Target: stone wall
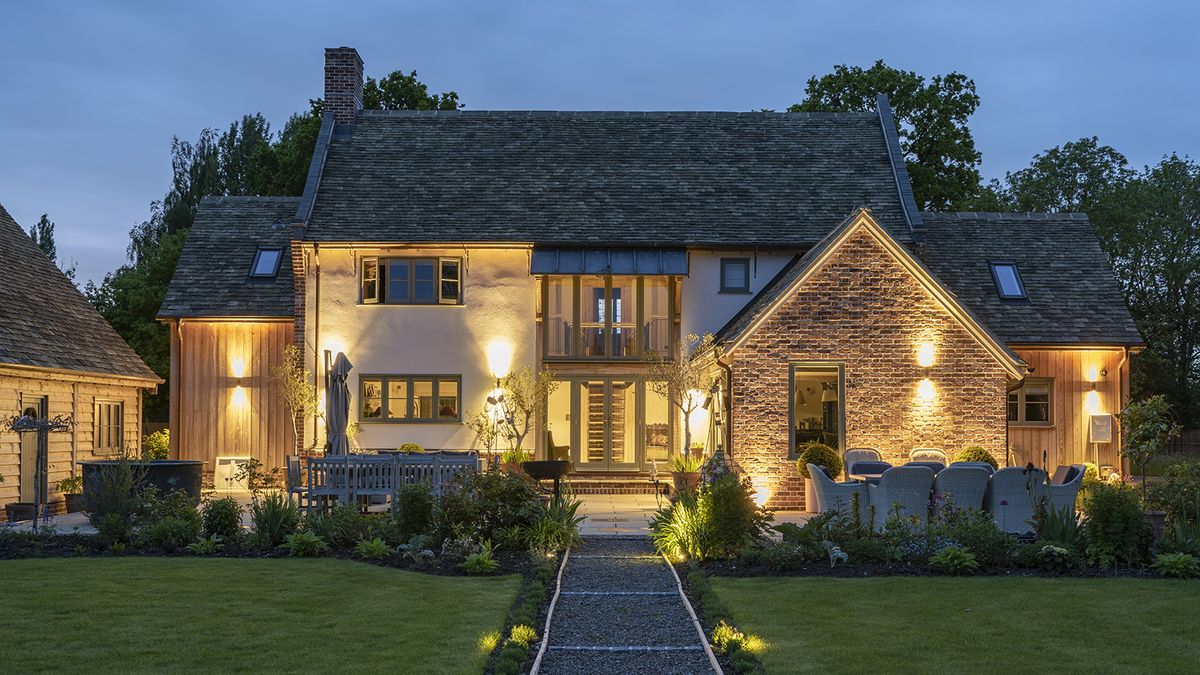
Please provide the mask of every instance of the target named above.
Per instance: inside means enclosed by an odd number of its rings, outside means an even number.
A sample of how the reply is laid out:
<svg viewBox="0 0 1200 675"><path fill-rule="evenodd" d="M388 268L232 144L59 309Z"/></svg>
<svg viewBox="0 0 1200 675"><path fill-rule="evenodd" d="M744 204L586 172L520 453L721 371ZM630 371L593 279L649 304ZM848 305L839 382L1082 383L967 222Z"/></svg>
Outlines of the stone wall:
<svg viewBox="0 0 1200 675"><path fill-rule="evenodd" d="M892 463L904 462L913 447L936 447L951 453L967 445L981 445L1002 458L1005 440L1006 373L1003 368L956 320L867 230L856 231L823 267L772 316L732 356L733 378L732 450L734 459L751 477L768 507L782 509L803 508L804 488L789 441L789 364L804 362L843 363L845 374L845 447L875 447ZM918 345L933 345L934 363L925 368L918 364ZM927 378L932 388L932 396L922 396L920 383Z"/></svg>

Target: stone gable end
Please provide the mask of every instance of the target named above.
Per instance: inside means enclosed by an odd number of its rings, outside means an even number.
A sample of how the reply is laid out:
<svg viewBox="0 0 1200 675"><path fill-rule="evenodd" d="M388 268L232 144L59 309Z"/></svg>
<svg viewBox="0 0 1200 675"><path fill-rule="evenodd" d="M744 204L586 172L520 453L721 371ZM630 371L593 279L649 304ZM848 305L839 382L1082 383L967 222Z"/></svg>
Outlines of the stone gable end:
<svg viewBox="0 0 1200 675"><path fill-rule="evenodd" d="M912 447L938 447L949 454L968 445L979 445L1003 458L1006 426L1006 371L911 274L865 229L860 229L734 353L732 447L734 460L749 474L770 508L790 509L803 507L803 482L789 453L789 364L809 361L845 364L845 447L876 447L893 465L905 462ZM924 368L918 364L917 349L920 344L934 344L934 365ZM919 397L917 387L927 377L935 388L932 400Z"/></svg>

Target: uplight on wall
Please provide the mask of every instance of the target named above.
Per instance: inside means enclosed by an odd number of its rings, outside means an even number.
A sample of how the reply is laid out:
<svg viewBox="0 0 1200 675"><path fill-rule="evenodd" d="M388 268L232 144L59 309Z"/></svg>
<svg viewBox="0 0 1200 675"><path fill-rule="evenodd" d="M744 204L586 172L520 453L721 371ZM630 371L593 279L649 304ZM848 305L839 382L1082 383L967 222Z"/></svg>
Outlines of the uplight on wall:
<svg viewBox="0 0 1200 675"><path fill-rule="evenodd" d="M495 339L488 343L486 350L489 369L492 376L498 380L502 379L509 374L510 370L513 350L512 345L508 340L502 339Z"/></svg>
<svg viewBox="0 0 1200 675"><path fill-rule="evenodd" d="M231 373L233 377L239 379L239 380L245 376L246 363L244 357L236 356L231 359Z"/></svg>
<svg viewBox="0 0 1200 675"><path fill-rule="evenodd" d="M762 507L769 501L773 493L773 488L770 479L765 476L754 476L752 479L752 485L754 493L753 500L757 506Z"/></svg>
<svg viewBox="0 0 1200 675"><path fill-rule="evenodd" d="M918 399L925 401L930 401L934 399L936 395L936 391L932 381L928 378L924 378L919 384L917 390Z"/></svg>
<svg viewBox="0 0 1200 675"><path fill-rule="evenodd" d="M924 343L917 346L917 356L918 364L922 367L929 367L934 364L935 350L934 345L930 343Z"/></svg>
<svg viewBox="0 0 1200 675"><path fill-rule="evenodd" d="M1098 391L1093 390L1086 393L1084 402L1085 410L1089 415L1097 415L1101 414L1100 396Z"/></svg>

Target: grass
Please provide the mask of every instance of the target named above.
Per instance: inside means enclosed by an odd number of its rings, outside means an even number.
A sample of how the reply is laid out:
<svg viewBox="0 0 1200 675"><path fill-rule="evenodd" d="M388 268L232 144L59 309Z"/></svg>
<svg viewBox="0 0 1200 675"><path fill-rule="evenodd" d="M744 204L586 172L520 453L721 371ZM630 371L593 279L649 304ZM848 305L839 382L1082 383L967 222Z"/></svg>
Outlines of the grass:
<svg viewBox="0 0 1200 675"><path fill-rule="evenodd" d="M480 578L436 577L342 560L143 558L22 559L0 562L4 601L0 608L5 668L8 672L67 670L156 672L171 671L213 672L244 671L480 673L490 656L478 647L479 636L501 627L520 586L520 577Z"/></svg>
<svg viewBox="0 0 1200 675"><path fill-rule="evenodd" d="M1200 604L1200 582L1123 579L966 578L906 577L850 579L761 577L737 579L713 578L714 588L745 632L764 638L768 646L759 655L769 673L838 672L971 673L1002 673L1193 672L1200 659L1200 641L1195 640L1194 611Z"/></svg>

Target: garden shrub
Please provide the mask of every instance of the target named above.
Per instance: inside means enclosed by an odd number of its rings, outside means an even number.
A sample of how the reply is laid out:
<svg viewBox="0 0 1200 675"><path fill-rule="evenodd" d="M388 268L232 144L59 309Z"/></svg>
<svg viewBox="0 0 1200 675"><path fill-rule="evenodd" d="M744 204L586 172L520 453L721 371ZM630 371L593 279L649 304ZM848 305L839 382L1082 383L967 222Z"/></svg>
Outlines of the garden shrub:
<svg viewBox="0 0 1200 675"><path fill-rule="evenodd" d="M1170 523L1166 528L1163 539L1155 544L1156 552L1165 553L1185 553L1200 557L1200 522L1188 522L1181 518Z"/></svg>
<svg viewBox="0 0 1200 675"><path fill-rule="evenodd" d="M261 546L271 548L282 545L288 536L295 532L300 520L300 515L296 505L278 493L273 493L251 503L252 526L256 543Z"/></svg>
<svg viewBox="0 0 1200 675"><path fill-rule="evenodd" d="M169 458L170 433L168 429L163 429L147 435L143 437L143 458L149 460L165 460Z"/></svg>
<svg viewBox="0 0 1200 675"><path fill-rule="evenodd" d="M198 523L193 520L187 520L174 516L166 516L144 525L139 528L137 538L140 545L147 548L158 549L168 553L174 553L182 550L197 539L199 532Z"/></svg>
<svg viewBox="0 0 1200 675"><path fill-rule="evenodd" d="M1067 505L1060 509L1047 509L1042 513L1042 517L1035 520L1036 532L1039 539L1045 542L1058 544L1077 552L1085 549L1083 525L1077 517L1073 505Z"/></svg>
<svg viewBox="0 0 1200 675"><path fill-rule="evenodd" d="M215 534L208 537L202 537L186 547L189 552L195 555L211 555L224 549L224 544L221 536Z"/></svg>
<svg viewBox="0 0 1200 675"><path fill-rule="evenodd" d="M1128 485L1104 483L1095 487L1085 504L1086 514L1083 530L1086 537L1087 556L1090 562L1105 569L1122 565L1139 565L1145 562L1152 537L1150 527L1144 516L1135 490Z"/></svg>
<svg viewBox="0 0 1200 675"><path fill-rule="evenodd" d="M396 494L396 506L392 517L397 531L397 535L401 541L407 541L413 537L429 530L432 523L434 504L434 500L429 485L424 483L402 485Z"/></svg>
<svg viewBox="0 0 1200 675"><path fill-rule="evenodd" d="M170 518L177 520L191 527L198 534L201 528L201 515L192 502L192 497L183 491L172 491L162 495L153 487L149 487L142 491L138 502L136 516L139 529L152 526L160 521ZM194 539L196 534L188 539Z"/></svg>
<svg viewBox="0 0 1200 675"><path fill-rule="evenodd" d="M995 469L999 468L998 462L992 454L985 449L979 446L967 446L954 455L954 462L983 462L988 464Z"/></svg>
<svg viewBox="0 0 1200 675"><path fill-rule="evenodd" d="M1164 480L1148 485L1146 501L1149 508L1166 512L1168 520L1172 522L1181 521L1187 523L1195 524L1200 517L1200 462L1172 464L1165 472Z"/></svg>
<svg viewBox="0 0 1200 675"><path fill-rule="evenodd" d="M501 530L513 527L527 528L541 517L541 506L534 484L526 477L494 472L466 472L457 475L436 501L433 512L433 531L437 544L452 539L467 539L475 541L500 539Z"/></svg>
<svg viewBox="0 0 1200 675"><path fill-rule="evenodd" d="M1021 545L1015 550L1013 558L1018 565L1025 568L1038 569L1059 574L1063 574L1080 569L1084 566L1084 561L1078 550L1063 546L1050 543L1037 542L1031 544Z"/></svg>
<svg viewBox="0 0 1200 675"><path fill-rule="evenodd" d="M402 444L398 449L399 452L408 453L424 453L425 449L420 445L412 442Z"/></svg>
<svg viewBox="0 0 1200 675"><path fill-rule="evenodd" d="M242 509L237 500L231 497L205 501L201 509L202 531L205 537L219 536L225 539L236 539L241 533L241 523Z"/></svg>
<svg viewBox="0 0 1200 675"><path fill-rule="evenodd" d="M770 513L757 506L753 500L754 490L749 480L741 481L735 476L727 475L701 486L696 493L685 492L671 505L659 511L652 520L653 537L658 550L670 556L684 556L700 560L738 556L745 547L758 544L764 539L771 520Z"/></svg>
<svg viewBox="0 0 1200 675"><path fill-rule="evenodd" d="M329 549L329 545L319 536L309 531L303 531L287 536L285 545L290 556L297 557L317 557Z"/></svg>
<svg viewBox="0 0 1200 675"><path fill-rule="evenodd" d="M482 544L480 551L467 555L463 562L458 566L468 574L490 574L495 572L499 567L499 563L494 559L493 554L494 550L490 540L485 540Z"/></svg>
<svg viewBox="0 0 1200 675"><path fill-rule="evenodd" d="M1200 558L1186 553L1159 553L1150 566L1163 576L1177 578L1194 578L1200 576Z"/></svg>
<svg viewBox="0 0 1200 675"><path fill-rule="evenodd" d="M100 467L99 472L98 488L94 494L88 493L86 507L89 513L89 520L109 543L128 540L133 526L133 520L138 508L138 487L145 473L135 468L128 458L122 457L113 464Z"/></svg>
<svg viewBox="0 0 1200 675"><path fill-rule="evenodd" d="M802 477L811 478L807 467L809 463L825 468L833 478L839 476L843 470L843 463L841 457L836 450L829 446L820 442L812 441L799 446L797 465Z"/></svg>
<svg viewBox="0 0 1200 675"><path fill-rule="evenodd" d="M561 493L543 507L541 517L532 525L527 528L516 529L530 552L541 554L547 554L574 547L580 543L580 525L585 517L577 515L578 508L582 505L582 501L569 499Z"/></svg>
<svg viewBox="0 0 1200 675"><path fill-rule="evenodd" d="M934 541L945 540L952 540L973 553L981 564L989 566L1007 566L1011 561L1012 552L1017 543L1016 537L1002 531L995 523L992 514L981 510L960 508L947 504L938 510L931 528L931 537Z"/></svg>
<svg viewBox="0 0 1200 675"><path fill-rule="evenodd" d="M132 525L128 517L123 517L118 513L107 513L102 515L94 514L89 515L90 521L96 529L101 538L110 545L128 542L132 534Z"/></svg>
<svg viewBox="0 0 1200 675"><path fill-rule="evenodd" d="M373 560L382 560L388 558L392 552L390 547L380 538L377 537L369 540L363 539L357 542L355 549L358 555L364 559Z"/></svg>
<svg viewBox="0 0 1200 675"><path fill-rule="evenodd" d="M929 564L936 570L944 574L957 575L965 575L972 574L978 570L979 564L975 555L967 549L955 546L945 546L929 557Z"/></svg>
<svg viewBox="0 0 1200 675"><path fill-rule="evenodd" d="M357 505L339 503L328 511L314 510L305 517L303 529L311 532L322 539L334 549L341 550L350 550L362 539L367 538L370 532L370 524L366 515L361 514Z"/></svg>
<svg viewBox="0 0 1200 675"><path fill-rule="evenodd" d="M537 640L537 633L531 626L524 624L516 624L511 628L509 640L515 643L527 648Z"/></svg>

